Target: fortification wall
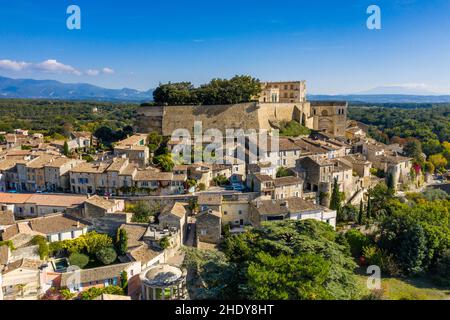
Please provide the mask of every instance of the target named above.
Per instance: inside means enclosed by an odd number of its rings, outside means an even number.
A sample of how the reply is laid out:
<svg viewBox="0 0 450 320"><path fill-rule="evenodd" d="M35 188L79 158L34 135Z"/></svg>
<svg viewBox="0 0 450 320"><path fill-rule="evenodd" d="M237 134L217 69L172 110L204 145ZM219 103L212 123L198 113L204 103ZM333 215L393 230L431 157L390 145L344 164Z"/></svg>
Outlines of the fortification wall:
<svg viewBox="0 0 450 320"><path fill-rule="evenodd" d="M212 128L218 129L224 133L226 129L242 129L246 131L252 129L258 130L263 129L270 130L273 122L297 120L301 122L303 120L306 126L312 128L311 108L309 103L265 103L252 102L231 105L189 106L177 106L143 107L139 108L137 114L136 129L140 132L144 132L157 131L165 136L170 136L174 130L182 128L188 130L193 134L194 121L201 121L203 131Z"/></svg>

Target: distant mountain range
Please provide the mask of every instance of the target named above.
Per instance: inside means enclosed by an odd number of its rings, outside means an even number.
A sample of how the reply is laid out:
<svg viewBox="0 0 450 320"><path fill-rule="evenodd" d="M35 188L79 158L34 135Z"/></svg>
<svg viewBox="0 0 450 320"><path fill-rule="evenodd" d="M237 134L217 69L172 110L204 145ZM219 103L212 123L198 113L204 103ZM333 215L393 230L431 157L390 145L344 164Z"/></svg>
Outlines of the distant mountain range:
<svg viewBox="0 0 450 320"><path fill-rule="evenodd" d="M120 89L108 89L84 83L78 83L70 84L52 80L15 79L8 78L0 76L0 98L19 98L42 99L77 100L123 101L135 101L137 102L153 100L153 90L141 91L126 88Z"/></svg>
<svg viewBox="0 0 450 320"><path fill-rule="evenodd" d="M313 101L331 101L335 100L346 101L356 103L358 102L363 103L428 103L450 103L450 95L417 95L395 94L371 94L367 95L361 94L353 94L349 95L308 95L306 99Z"/></svg>
<svg viewBox="0 0 450 320"><path fill-rule="evenodd" d="M146 91L140 91L133 89L126 88L120 89L109 89L84 83L64 83L53 80L13 79L0 76L0 98L46 99L65 100L88 100L111 101L147 102L153 100L153 89ZM340 95L308 95L308 100L342 100L351 102L372 103L450 103L450 95L436 95L425 90L391 86L393 87L380 87L356 94Z"/></svg>

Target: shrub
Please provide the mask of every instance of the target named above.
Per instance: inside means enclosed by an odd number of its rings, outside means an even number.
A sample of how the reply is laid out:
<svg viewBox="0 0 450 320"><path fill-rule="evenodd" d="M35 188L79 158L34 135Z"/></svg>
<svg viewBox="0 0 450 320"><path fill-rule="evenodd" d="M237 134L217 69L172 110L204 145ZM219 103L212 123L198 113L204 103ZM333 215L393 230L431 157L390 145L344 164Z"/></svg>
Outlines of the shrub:
<svg viewBox="0 0 450 320"><path fill-rule="evenodd" d="M375 265L379 267L382 272L389 275L394 276L399 274L399 268L394 260L393 256L389 254L385 251L380 249L375 246L367 246L363 248L363 255L369 265Z"/></svg>
<svg viewBox="0 0 450 320"><path fill-rule="evenodd" d="M218 175L218 176L213 178L213 181L215 185L220 186L226 185L229 184L229 180L223 175Z"/></svg>
<svg viewBox="0 0 450 320"><path fill-rule="evenodd" d="M206 185L203 183L199 183L198 185L198 189L201 191L205 191L206 189Z"/></svg>
<svg viewBox="0 0 450 320"><path fill-rule="evenodd" d="M89 257L83 254L74 252L76 253L72 253L69 257L69 261L71 265L75 265L82 269L83 268L89 263Z"/></svg>
<svg viewBox="0 0 450 320"><path fill-rule="evenodd" d="M276 176L277 178L291 176L293 175L291 171L291 170L288 169L284 167L280 167L277 171Z"/></svg>
<svg viewBox="0 0 450 320"><path fill-rule="evenodd" d="M362 234L359 230L355 229L351 229L345 234L347 241L350 246L350 250L351 254L355 257L359 257L361 256L363 252L363 248L368 246L371 244L371 240L366 235Z"/></svg>
<svg viewBox="0 0 450 320"><path fill-rule="evenodd" d="M10 249L11 251L15 250L15 248L13 242L10 240L6 240L8 241L0 241L0 247L4 245L7 245Z"/></svg>
<svg viewBox="0 0 450 320"><path fill-rule="evenodd" d="M60 290L60 294L63 298L65 300L71 300L77 295L74 293L70 292L70 290L68 288L64 288Z"/></svg>
<svg viewBox="0 0 450 320"><path fill-rule="evenodd" d="M110 286L103 288L99 288L93 287L85 291L81 294L81 299L84 300L93 300L103 294L120 295L124 295L124 291L121 287L117 286Z"/></svg>
<svg viewBox="0 0 450 320"><path fill-rule="evenodd" d="M118 254L121 255L125 255L128 249L128 238L127 233L125 229L122 228L117 230L116 242L116 246Z"/></svg>
<svg viewBox="0 0 450 320"><path fill-rule="evenodd" d="M159 245L162 249L166 249L169 248L170 244L169 238L166 236L162 238L159 241Z"/></svg>
<svg viewBox="0 0 450 320"><path fill-rule="evenodd" d="M32 243L39 246L39 250L38 248L40 259L43 260L49 255L49 246L48 246L46 238L38 235L33 238Z"/></svg>
<svg viewBox="0 0 450 320"><path fill-rule="evenodd" d="M114 248L112 247L106 247L108 248L104 248L97 252L96 255L97 259L103 263L103 264L108 265L114 262L117 258L117 254Z"/></svg>

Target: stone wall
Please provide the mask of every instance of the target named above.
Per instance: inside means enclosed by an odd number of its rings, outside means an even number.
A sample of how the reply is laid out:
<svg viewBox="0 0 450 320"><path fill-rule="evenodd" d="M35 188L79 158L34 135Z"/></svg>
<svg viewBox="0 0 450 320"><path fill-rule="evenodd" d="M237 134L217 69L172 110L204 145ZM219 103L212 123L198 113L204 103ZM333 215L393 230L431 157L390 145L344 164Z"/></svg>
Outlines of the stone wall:
<svg viewBox="0 0 450 320"><path fill-rule="evenodd" d="M313 119L311 113L311 108L309 102L287 103L267 103L251 102L231 105L187 106L160 106L140 107L137 112L137 119L135 125L137 131L144 133L152 131L156 131L166 136L171 136L174 130L182 128L188 130L193 134L194 121L201 121L203 131L212 128L218 129L224 133L226 129L242 129L246 131L252 129L258 130L263 129L271 130L271 122L290 121L294 119L305 124L308 128L313 128Z"/></svg>

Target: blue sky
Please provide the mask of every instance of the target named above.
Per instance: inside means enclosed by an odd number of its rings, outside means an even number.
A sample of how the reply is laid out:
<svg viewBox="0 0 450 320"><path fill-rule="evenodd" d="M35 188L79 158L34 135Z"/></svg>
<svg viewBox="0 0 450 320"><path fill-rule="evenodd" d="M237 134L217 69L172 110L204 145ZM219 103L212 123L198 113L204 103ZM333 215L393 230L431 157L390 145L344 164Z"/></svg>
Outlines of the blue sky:
<svg viewBox="0 0 450 320"><path fill-rule="evenodd" d="M308 80L308 92L329 94L358 92L375 87L397 85L422 88L439 93L450 93L450 0L281 0L276 1L252 0L171 0L130 0L124 1L108 0L54 0L48 1L0 0L0 75L17 78L54 79L66 82L86 82L106 87L117 88L127 87L145 90L157 86L159 82L188 80L196 84L204 83L215 77L230 77L236 74L250 74L262 80ZM81 8L81 30L68 30L66 26L66 8L74 3ZM366 8L375 3L381 8L382 30L368 30Z"/></svg>

